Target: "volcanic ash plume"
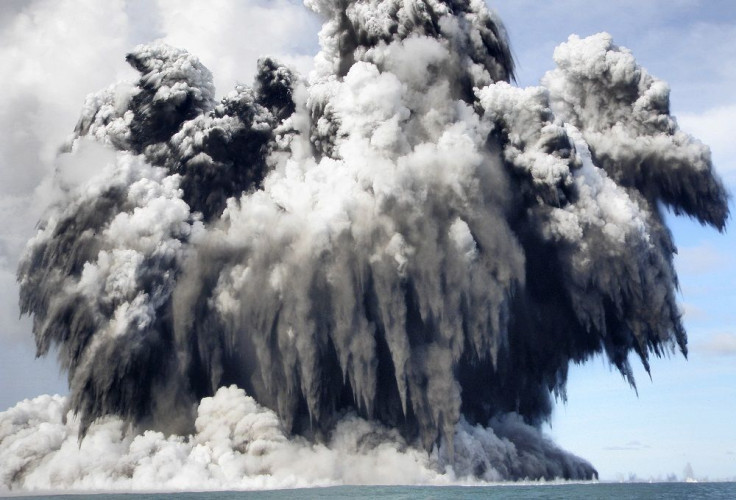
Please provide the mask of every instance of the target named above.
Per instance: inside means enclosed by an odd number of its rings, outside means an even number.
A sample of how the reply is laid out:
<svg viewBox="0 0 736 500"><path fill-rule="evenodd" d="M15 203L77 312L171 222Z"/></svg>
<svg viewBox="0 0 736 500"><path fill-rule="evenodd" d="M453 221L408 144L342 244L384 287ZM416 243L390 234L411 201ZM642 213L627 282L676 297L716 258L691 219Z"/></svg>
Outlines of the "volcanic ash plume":
<svg viewBox="0 0 736 500"><path fill-rule="evenodd" d="M272 59L261 59L253 87L239 86L217 102L210 72L191 54L163 45L138 46L127 58L141 76L88 97L75 133L59 161L58 196L27 248L19 268L22 310L30 315L40 356L56 346L71 389L67 400L43 398L21 403L0 417L0 459L4 487L266 487L347 482L445 482L458 479L591 478L597 474L590 464L557 448L538 431L552 412L552 394L564 398L568 365L602 353L634 384L628 359L632 350L648 368L648 357L687 349L675 295L674 243L663 221L663 206L723 230L728 214L725 190L713 170L708 147L680 131L669 113L669 90L605 34L570 39L555 51L556 68L536 88L513 87L513 63L502 25L480 0L306 0L306 5L325 18L319 53L308 82Z"/></svg>

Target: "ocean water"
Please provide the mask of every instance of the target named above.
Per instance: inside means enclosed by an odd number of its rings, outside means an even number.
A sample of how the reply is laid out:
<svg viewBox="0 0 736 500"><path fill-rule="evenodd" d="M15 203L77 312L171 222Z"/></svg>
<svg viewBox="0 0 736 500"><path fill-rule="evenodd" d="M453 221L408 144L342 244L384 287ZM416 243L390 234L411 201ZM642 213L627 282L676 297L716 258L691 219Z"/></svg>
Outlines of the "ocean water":
<svg viewBox="0 0 736 500"><path fill-rule="evenodd" d="M659 499L678 500L705 499L736 500L736 482L715 482L710 483L571 483L522 485L518 484L462 487L358 486L262 491L214 492L191 492L135 494L87 494L23 495L23 498L69 500L129 500L133 499L154 500L172 500L179 497L188 500L234 500L331 499L386 499L409 500L480 499L558 499L563 500L614 499L618 500L635 499Z"/></svg>

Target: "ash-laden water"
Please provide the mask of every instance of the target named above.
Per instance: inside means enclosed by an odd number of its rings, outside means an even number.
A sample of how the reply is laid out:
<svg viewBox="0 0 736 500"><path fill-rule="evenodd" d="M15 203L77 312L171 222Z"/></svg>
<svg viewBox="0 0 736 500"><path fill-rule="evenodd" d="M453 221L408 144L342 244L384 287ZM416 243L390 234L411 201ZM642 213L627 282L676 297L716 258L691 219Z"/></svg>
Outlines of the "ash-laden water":
<svg viewBox="0 0 736 500"><path fill-rule="evenodd" d="M633 351L648 369L648 356L688 350L675 295L674 244L662 217L663 206L723 230L728 215L727 196L704 145L681 131L669 113L669 90L605 34L570 39L555 50L556 67L536 88L513 87L513 63L502 24L481 0L305 0L306 5L325 18L315 68L308 81L270 58L261 59L253 87L239 86L217 102L210 73L192 54L161 44L138 46L126 58L141 76L90 96L57 170L58 199L48 211L19 265L22 310L31 315L39 356L56 347L69 379L69 399L42 398L22 403L0 416L0 460L3 486L56 488L261 487L349 482L446 482L460 479L591 478L597 474L590 464L557 448L538 430L551 415L553 394L564 398L568 365L602 353L633 383L628 355Z"/></svg>

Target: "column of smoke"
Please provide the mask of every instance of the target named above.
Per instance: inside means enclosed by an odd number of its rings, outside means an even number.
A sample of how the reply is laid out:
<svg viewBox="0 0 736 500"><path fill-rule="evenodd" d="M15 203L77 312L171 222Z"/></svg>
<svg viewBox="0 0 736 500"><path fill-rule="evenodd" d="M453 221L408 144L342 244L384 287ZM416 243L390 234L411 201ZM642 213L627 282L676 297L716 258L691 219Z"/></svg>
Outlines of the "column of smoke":
<svg viewBox="0 0 736 500"><path fill-rule="evenodd" d="M728 215L725 190L713 171L708 148L679 130L668 109L668 86L637 65L629 52L614 45L608 35L569 39L554 52L558 68L544 76L542 87L512 87L513 64L503 27L481 0L305 0L325 20L316 67L308 82L271 59L261 59L253 87L240 86L216 103L210 72L192 55L164 45L138 46L127 58L141 77L90 96L61 165L97 163L91 175L75 183L59 172L60 198L48 212L19 267L22 310L32 316L39 355L56 346L71 389L68 399L39 398L10 409L0 419L0 483L6 487L266 487L343 482L446 482L459 479L592 478L592 465L557 448L538 431L552 411L552 394L564 398L568 365L602 353L633 383L628 357L632 350L648 368L648 357L687 349L675 295L674 246L661 214L664 206L722 230Z"/></svg>

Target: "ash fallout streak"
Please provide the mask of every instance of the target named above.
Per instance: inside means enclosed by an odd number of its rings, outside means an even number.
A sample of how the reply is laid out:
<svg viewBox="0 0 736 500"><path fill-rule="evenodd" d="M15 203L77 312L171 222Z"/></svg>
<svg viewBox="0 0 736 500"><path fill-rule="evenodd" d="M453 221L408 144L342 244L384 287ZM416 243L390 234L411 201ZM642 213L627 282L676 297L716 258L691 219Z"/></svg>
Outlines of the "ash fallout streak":
<svg viewBox="0 0 736 500"><path fill-rule="evenodd" d="M481 0L305 0L325 20L314 70L308 81L270 58L261 59L253 87L238 86L217 103L210 73L193 55L161 44L139 46L126 57L141 76L90 96L64 154L73 161L104 145L112 159L81 184L60 186L64 196L50 208L37 234L29 243L18 270L22 310L31 315L39 356L55 345L71 386L67 406L79 417L79 439L110 415L135 426L182 434L202 432L202 397L226 398L221 387L235 385L277 415L284 433L328 445L345 422L369 421L375 443L393 440L435 454L435 467L448 466L458 475L487 479L537 477L591 478L597 474L591 464L558 449L537 431L552 412L551 394L564 398L568 366L602 352L634 386L628 357L633 352L647 368L649 358L688 348L676 301L675 246L661 214L664 206L723 231L728 215L726 192L714 172L708 147L679 130L669 111L669 90L605 34L570 39L555 50L556 66L536 88L512 87L513 63L502 24ZM11 481L22 485L22 470Z"/></svg>

